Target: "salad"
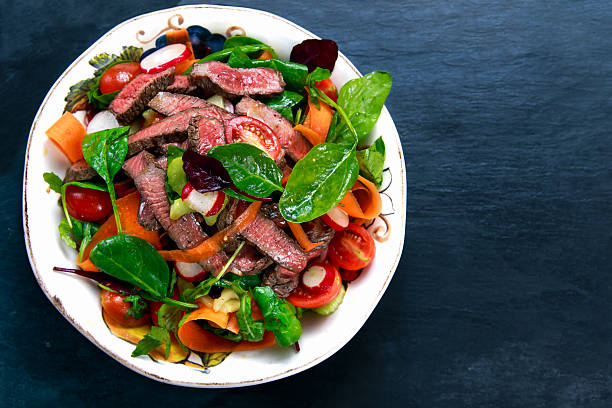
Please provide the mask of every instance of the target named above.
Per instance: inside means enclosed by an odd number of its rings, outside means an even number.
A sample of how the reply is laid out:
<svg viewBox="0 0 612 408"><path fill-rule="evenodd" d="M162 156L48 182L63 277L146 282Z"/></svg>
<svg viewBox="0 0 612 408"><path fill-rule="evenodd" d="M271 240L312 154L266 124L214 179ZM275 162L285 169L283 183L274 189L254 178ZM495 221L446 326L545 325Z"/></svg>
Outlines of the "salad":
<svg viewBox="0 0 612 408"><path fill-rule="evenodd" d="M76 250L77 269L55 266L54 271L73 273L95 281L99 288L103 319L113 334L135 344L132 357L147 355L156 360L182 363L199 368L217 365L232 351L277 347L299 347L302 317L306 312L327 316L340 309L347 287L375 257L375 239L385 240L391 231L373 237L366 227L382 214L380 193L386 151L382 136L369 145L366 138L377 121L391 86L391 75L379 70L348 82L338 90L330 78L339 52L336 42L326 39L308 39L294 46L289 60L282 60L269 45L245 35L229 36L238 29L232 26L224 36L195 25L184 29L174 28L157 38L153 48L125 47L118 55L103 53L89 60L96 73L70 87L63 115L45 132L71 163L63 179L51 172L43 175L50 189L58 193L64 217L58 227L60 239Z"/></svg>

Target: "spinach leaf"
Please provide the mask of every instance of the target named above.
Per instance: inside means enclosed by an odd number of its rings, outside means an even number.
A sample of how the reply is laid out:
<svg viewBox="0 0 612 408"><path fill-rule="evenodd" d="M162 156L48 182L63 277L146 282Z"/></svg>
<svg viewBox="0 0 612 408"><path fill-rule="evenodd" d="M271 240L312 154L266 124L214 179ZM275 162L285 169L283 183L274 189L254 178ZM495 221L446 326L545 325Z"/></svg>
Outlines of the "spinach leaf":
<svg viewBox="0 0 612 408"><path fill-rule="evenodd" d="M56 192L61 194L61 188L63 184L63 182L61 178L54 173L52 172L46 172L44 173L43 174L43 178L48 184L50 189Z"/></svg>
<svg viewBox="0 0 612 408"><path fill-rule="evenodd" d="M240 300L240 307L236 314L236 316L242 337L242 339L252 342L257 342L262 340L264 335L264 321L254 321L251 312L251 298L248 294L244 294Z"/></svg>
<svg viewBox="0 0 612 408"><path fill-rule="evenodd" d="M285 117L293 122L293 116L291 108L299 103L303 100L303 96L298 93L286 90L284 92L277 96L270 99L265 104L280 113Z"/></svg>
<svg viewBox="0 0 612 408"><path fill-rule="evenodd" d="M243 52L247 54L247 55L265 50L271 50L271 47L262 43L263 44L250 44L235 46L237 47L226 48L211 54L199 60L198 62L215 61L226 61L235 49L238 49ZM184 72L188 75L192 68L191 67Z"/></svg>
<svg viewBox="0 0 612 408"><path fill-rule="evenodd" d="M239 48L234 48L228 59L227 64L234 68L245 68L250 67L251 60L248 55Z"/></svg>
<svg viewBox="0 0 612 408"><path fill-rule="evenodd" d="M131 355L132 357L136 357L149 354L152 351L163 344L166 344L165 358L168 358L171 348L171 340L170 335L168 330L164 328L156 326L152 326L151 331L140 340Z"/></svg>
<svg viewBox="0 0 612 408"><path fill-rule="evenodd" d="M374 183L377 188L381 188L385 158L385 145L381 136L370 147L356 151L358 163L359 163L360 173L366 178Z"/></svg>
<svg viewBox="0 0 612 408"><path fill-rule="evenodd" d="M252 293L255 300L260 309L265 320L265 329L273 331L275 337L278 344L285 347L292 345L300 338L302 331L301 325L294 312L288 305L286 301L278 298L270 287L266 286L253 288Z"/></svg>
<svg viewBox="0 0 612 408"><path fill-rule="evenodd" d="M266 67L276 69L281 73L286 84L286 87L295 91L302 91L306 83L306 79L308 75L308 69L305 65L276 59L268 59L264 60L251 60L251 67Z"/></svg>
<svg viewBox="0 0 612 408"><path fill-rule="evenodd" d="M99 88L99 84L90 90L87 94L89 101L92 105L101 110L107 109L110 104L119 92L117 91L105 94L102 94Z"/></svg>
<svg viewBox="0 0 612 408"><path fill-rule="evenodd" d="M101 241L96 244L90 254L90 258L94 265L108 274L116 278L130 283L142 289L155 298L162 299L166 297L170 278L170 273L167 263L152 245L143 239L129 235L117 235Z"/></svg>
<svg viewBox="0 0 612 408"><path fill-rule="evenodd" d="M360 78L353 79L345 84L340 90L337 103L342 107L348 117L358 136L360 143L366 137L377 121L379 117L392 84L392 79L389 73L382 71L374 71ZM348 143L352 142L351 132L346 122L339 121L335 129L333 134L329 134L327 141L338 143Z"/></svg>
<svg viewBox="0 0 612 408"><path fill-rule="evenodd" d="M233 144L222 145L214 147L208 152L208 155L220 161L228 172L232 181L237 188L244 192L257 197L268 197L273 191L282 191L283 189L281 185L282 173L274 161L267 153L252 145L245 143L231 143Z"/></svg>
<svg viewBox="0 0 612 408"><path fill-rule="evenodd" d="M131 306L126 315L134 318L135 319L140 319L143 315L147 308L147 303L143 300L141 296L133 294L126 297L121 300L127 303L131 303Z"/></svg>
<svg viewBox="0 0 612 408"><path fill-rule="evenodd" d="M130 126L123 127L105 130L86 135L82 141L82 148L84 157L87 163L100 175L107 185L117 225L117 232L121 233L121 226L117 207L113 181L115 174L121 169L127 153L127 140Z"/></svg>
<svg viewBox="0 0 612 408"><path fill-rule="evenodd" d="M279 202L279 209L284 218L289 221L299 223L309 221L322 215L338 204L348 190L356 181L358 174L358 164L353 147L328 143L323 143L313 147L305 157L297 162L286 185L285 190Z"/></svg>
<svg viewBox="0 0 612 408"><path fill-rule="evenodd" d="M267 47L268 51L272 54L274 58L277 58L275 51L270 47L259 40L251 37L245 36L234 36L226 39L223 45L223 49L233 49L249 45L261 45ZM257 52L250 56L256 57L259 52Z"/></svg>
<svg viewBox="0 0 612 408"><path fill-rule="evenodd" d="M261 279L260 274L248 275L240 276L232 274L223 279L232 285L231 286L239 295L242 291L246 291L261 284Z"/></svg>

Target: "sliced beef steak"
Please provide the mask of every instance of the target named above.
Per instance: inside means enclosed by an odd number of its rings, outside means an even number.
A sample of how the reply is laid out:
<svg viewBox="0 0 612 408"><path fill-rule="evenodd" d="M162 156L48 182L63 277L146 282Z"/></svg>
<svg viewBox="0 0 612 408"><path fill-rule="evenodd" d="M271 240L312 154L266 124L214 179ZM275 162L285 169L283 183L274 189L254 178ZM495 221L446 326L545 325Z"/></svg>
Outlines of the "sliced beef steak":
<svg viewBox="0 0 612 408"><path fill-rule="evenodd" d="M210 149L216 146L226 144L225 133L225 128L222 121L214 118L204 117L198 114L191 118L188 130L188 141L190 149L201 155L205 155Z"/></svg>
<svg viewBox="0 0 612 408"><path fill-rule="evenodd" d="M151 153L144 151L142 151L124 162L122 169L133 179L149 165L155 161L155 157Z"/></svg>
<svg viewBox="0 0 612 408"><path fill-rule="evenodd" d="M246 95L271 95L283 92L285 84L279 71L269 68L232 68L227 64L217 61L209 61L194 64L193 69L190 74L190 79L191 83L197 85L205 90L231 98Z"/></svg>
<svg viewBox="0 0 612 408"><path fill-rule="evenodd" d="M128 137L128 157L146 149L159 148L166 144L180 142L186 141L190 118L199 113L197 109L190 109L164 119L145 128Z"/></svg>
<svg viewBox="0 0 612 408"><path fill-rule="evenodd" d="M278 227L282 229L287 227L287 221L283 217L280 212L279 207L277 203L263 203L259 211L266 217L272 220Z"/></svg>
<svg viewBox="0 0 612 408"><path fill-rule="evenodd" d="M197 91L197 87L191 84L187 75L175 75L174 80L166 89L166 91L181 94L191 94Z"/></svg>
<svg viewBox="0 0 612 408"><path fill-rule="evenodd" d="M327 252L328 246L334 235L335 231L319 218L302 224L302 226L310 241L314 243L322 243L322 245L317 246L307 253L309 260L316 258L324 258Z"/></svg>
<svg viewBox="0 0 612 408"><path fill-rule="evenodd" d="M271 287L277 295L282 298L286 298L292 290L296 288L299 282L299 273L296 273L279 265L278 265L273 269L269 269L264 272L262 276L262 283L266 286Z"/></svg>
<svg viewBox="0 0 612 408"><path fill-rule="evenodd" d="M216 118L226 122L232 119L235 115L215 105L210 103L203 99L187 95L183 95L166 92L159 92L149 103L149 107L159 113L167 116L171 116L191 108L199 108L202 115L204 116Z"/></svg>
<svg viewBox="0 0 612 408"><path fill-rule="evenodd" d="M180 249L188 249L196 246L203 242L206 236L192 214L187 214L176 220L170 219L170 204L166 194L164 183L165 179L165 171L152 163L139 173L134 180L136 186L141 195L142 199L149 205L157 220L168 233L171 239L175 241L177 245Z"/></svg>
<svg viewBox="0 0 612 408"><path fill-rule="evenodd" d="M304 157L313 146L300 134L294 130L290 122L275 110L269 107L264 104L245 95L236 106L236 113L249 116L259 120L267 124L276 134L279 138L282 147L293 160L297 161Z"/></svg>
<svg viewBox="0 0 612 408"><path fill-rule="evenodd" d="M144 73L137 76L125 86L114 99L109 106L109 110L114 114L119 122L125 124L131 123L139 114L143 112L148 103L158 92L163 90L173 82L175 68L173 67L159 73L149 74Z"/></svg>
<svg viewBox="0 0 612 408"><path fill-rule="evenodd" d="M272 221L263 215L260 210L251 224L242 230L241 235L248 241L255 246L264 254L280 265L298 274L305 268L308 259L306 254L299 245ZM245 202L233 198L220 215L217 222L219 228L224 228L231 224L235 218L245 209Z"/></svg>
<svg viewBox="0 0 612 408"><path fill-rule="evenodd" d="M63 182L65 183L75 181L82 181L89 180L97 176L97 172L83 159L81 159L70 166L66 172Z"/></svg>
<svg viewBox="0 0 612 408"><path fill-rule="evenodd" d="M272 262L269 258L258 253L254 247L250 245L245 245L237 255L232 265L232 272L239 275L249 275L257 273L271 265Z"/></svg>
<svg viewBox="0 0 612 408"><path fill-rule="evenodd" d="M122 167L125 172L134 180L137 176L151 164L155 162L155 157L151 154L145 151L140 152L140 153L125 161ZM151 231L159 230L161 226L157 220L150 205L145 201L141 194L141 201L137 217L139 224L145 229Z"/></svg>

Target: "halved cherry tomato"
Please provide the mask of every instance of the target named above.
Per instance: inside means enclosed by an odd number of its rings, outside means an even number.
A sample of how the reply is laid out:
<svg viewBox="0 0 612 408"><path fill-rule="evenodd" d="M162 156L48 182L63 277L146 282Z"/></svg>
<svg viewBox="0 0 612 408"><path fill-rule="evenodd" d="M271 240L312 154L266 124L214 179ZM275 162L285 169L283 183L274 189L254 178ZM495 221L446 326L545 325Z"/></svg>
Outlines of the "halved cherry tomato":
<svg viewBox="0 0 612 408"><path fill-rule="evenodd" d="M109 194L107 192L71 185L66 187L65 197L68 213L73 217L85 221L96 221L101 219L110 214L112 208Z"/></svg>
<svg viewBox="0 0 612 408"><path fill-rule="evenodd" d="M331 80L329 77L328 79L320 81L315 82L315 87L320 90L324 93L331 99L335 102L337 102L338 96L337 89L335 85Z"/></svg>
<svg viewBox="0 0 612 408"><path fill-rule="evenodd" d="M344 230L336 232L329 246L328 259L335 265L340 268L348 270L357 270L365 267L373 260L376 250L374 241L370 234L362 227L354 223L349 223L348 227Z"/></svg>
<svg viewBox="0 0 612 408"><path fill-rule="evenodd" d="M139 63L133 62L129 62L127 63L120 63L109 68L102 76L99 84L100 92L103 94L119 91L136 76L139 75L142 71Z"/></svg>
<svg viewBox="0 0 612 408"><path fill-rule="evenodd" d="M304 270L300 276L300 283L290 294L287 298L288 302L297 307L308 308L314 308L322 306L329 303L337 297L341 289L342 284L341 277L336 267L328 263L319 262L315 262L310 264L308 268ZM323 280L317 287L312 289L304 284L304 275L312 266L325 268L326 276Z"/></svg>
<svg viewBox="0 0 612 408"><path fill-rule="evenodd" d="M109 317L113 319L117 323L125 327L136 327L145 325L151 323L151 317L149 313L143 314L141 318L137 319L127 315L127 314L131 307L132 303L123 301L127 297L104 289L101 293L101 303L102 307Z"/></svg>
<svg viewBox="0 0 612 408"><path fill-rule="evenodd" d="M240 116L231 120L226 128L226 138L228 143L242 142L251 144L267 152L273 160L277 159L281 151L281 146L279 138L269 126L257 119L246 116Z"/></svg>

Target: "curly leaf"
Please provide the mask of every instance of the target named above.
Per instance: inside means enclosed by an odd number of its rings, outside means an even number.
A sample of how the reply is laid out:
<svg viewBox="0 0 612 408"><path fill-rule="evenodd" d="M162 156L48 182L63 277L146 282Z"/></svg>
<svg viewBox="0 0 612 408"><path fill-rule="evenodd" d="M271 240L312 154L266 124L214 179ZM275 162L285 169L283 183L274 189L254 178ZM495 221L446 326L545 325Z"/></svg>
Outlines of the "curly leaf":
<svg viewBox="0 0 612 408"><path fill-rule="evenodd" d="M97 86L97 81L93 78L89 78L78 82L70 87L69 92L65 98L66 104L64 108L64 112L72 112L83 105L83 106L87 103L88 99L88 92Z"/></svg>

